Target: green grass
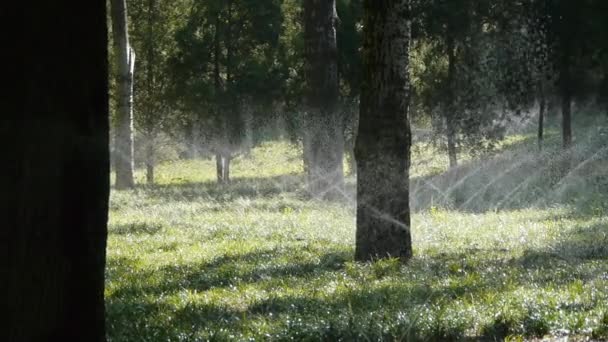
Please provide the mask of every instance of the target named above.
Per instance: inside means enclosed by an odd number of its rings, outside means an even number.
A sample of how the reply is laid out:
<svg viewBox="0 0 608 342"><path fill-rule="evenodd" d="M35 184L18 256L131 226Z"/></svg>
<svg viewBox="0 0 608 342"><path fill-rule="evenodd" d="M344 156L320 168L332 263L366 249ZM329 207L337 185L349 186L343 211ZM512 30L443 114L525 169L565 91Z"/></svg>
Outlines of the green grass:
<svg viewBox="0 0 608 342"><path fill-rule="evenodd" d="M409 340L517 340L544 337L608 338L608 206L607 153L602 152L607 138L600 133L580 140L573 152L565 156L552 149L537 155L531 135L511 136L496 155L485 157L484 161L469 158L457 171L446 172L445 157L429 147L420 146L413 157L412 184L414 258L405 266L392 259L364 265L353 262L355 204L349 199L332 203L311 201L305 196L299 148L284 143L267 143L233 162L233 185L215 186L213 161L182 161L160 166L157 171L159 185L112 193L106 295L109 339L113 341L296 340ZM504 197L522 182L526 183L508 199ZM506 166L528 158L505 174ZM546 144L559 145L555 133ZM352 194L353 179L347 181Z"/></svg>

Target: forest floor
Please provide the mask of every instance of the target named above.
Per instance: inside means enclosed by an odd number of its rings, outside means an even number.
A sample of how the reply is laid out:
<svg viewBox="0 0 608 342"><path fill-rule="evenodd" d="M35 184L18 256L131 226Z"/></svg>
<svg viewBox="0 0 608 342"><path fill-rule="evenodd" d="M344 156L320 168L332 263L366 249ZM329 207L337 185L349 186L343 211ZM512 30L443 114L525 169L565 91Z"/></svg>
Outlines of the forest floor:
<svg viewBox="0 0 608 342"><path fill-rule="evenodd" d="M352 197L354 180L349 178L345 199L334 203L311 201L306 197L300 149L285 142L263 143L248 155L237 158L232 165L233 184L215 185L213 160L176 161L158 166L156 186L139 185L134 191L112 191L106 291L108 334L110 341L297 340L382 340L386 341L511 340L555 339L569 336L571 340L608 339L608 131L603 126L589 125L583 131L575 126L576 146L568 153L560 153L558 130L549 130L545 151L539 154L533 134L510 135L492 154L464 158L459 169L447 172L445 153L419 141L414 148L412 172L413 234L414 258L405 266L392 259L363 265L353 262L355 209Z"/></svg>

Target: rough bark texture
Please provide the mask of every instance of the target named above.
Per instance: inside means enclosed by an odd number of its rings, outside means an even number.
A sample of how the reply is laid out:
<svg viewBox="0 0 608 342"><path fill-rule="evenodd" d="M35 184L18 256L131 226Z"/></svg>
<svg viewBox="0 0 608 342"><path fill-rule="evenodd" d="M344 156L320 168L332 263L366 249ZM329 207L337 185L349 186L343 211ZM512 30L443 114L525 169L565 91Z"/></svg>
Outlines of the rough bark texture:
<svg viewBox="0 0 608 342"><path fill-rule="evenodd" d="M0 339L4 341L101 341L105 339L103 294L109 187L109 143L106 2L98 0L84 2L70 0L58 2L37 2L35 8L27 3L16 3L16 11L1 11L2 23L19 14L19 33L3 44L5 49L4 80L15 86L2 99L3 114L0 123L1 142L7 159L0 182L0 204L3 221L0 228L0 249L3 255L0 308L7 314L0 325Z"/></svg>
<svg viewBox="0 0 608 342"><path fill-rule="evenodd" d="M129 43L127 24L126 0L111 0L111 12L115 62L117 66L116 83L118 87L118 94L117 109L115 115L116 120L114 140L115 146L114 151L114 166L116 174L116 188L120 189L131 188L134 186L133 172L134 168L133 121L133 83L135 60L135 54Z"/></svg>
<svg viewBox="0 0 608 342"><path fill-rule="evenodd" d="M378 258L394 257L406 260L412 256L410 227L409 192L409 174L411 135L408 114L410 91L408 70L409 66L408 55L411 25L409 0L365 0L363 68L364 74L361 96L359 126L355 150L358 180L357 189L357 210L356 259L362 261Z"/></svg>
<svg viewBox="0 0 608 342"><path fill-rule="evenodd" d="M342 196L344 183L343 168L344 139L343 134L343 127L337 106L339 93L338 74L338 59L336 35L336 23L338 19L334 0L304 0L305 43L306 59L306 75L308 91L307 103L308 113L306 128L307 139L305 139L308 166L309 190L312 195L318 198L333 199Z"/></svg>

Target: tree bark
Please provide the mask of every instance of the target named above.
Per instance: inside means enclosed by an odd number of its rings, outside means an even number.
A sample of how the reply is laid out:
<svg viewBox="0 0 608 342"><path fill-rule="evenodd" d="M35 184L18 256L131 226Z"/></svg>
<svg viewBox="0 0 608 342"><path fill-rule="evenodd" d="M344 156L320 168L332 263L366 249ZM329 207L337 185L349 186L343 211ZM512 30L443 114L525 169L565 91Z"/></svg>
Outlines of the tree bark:
<svg viewBox="0 0 608 342"><path fill-rule="evenodd" d="M215 160L216 158L216 171L217 183L221 184L224 183L224 172L223 161L223 157L221 153L216 153Z"/></svg>
<svg viewBox="0 0 608 342"><path fill-rule="evenodd" d="M223 152L216 153L216 171L217 181L219 184L230 183L230 166L232 158L231 154L225 151Z"/></svg>
<svg viewBox="0 0 608 342"><path fill-rule="evenodd" d="M456 61L454 40L449 31L447 37L448 63L448 86L446 100L445 112L447 131L446 129L449 161L449 165L450 169L457 167L458 163L457 156L456 138L455 105L455 98L454 94L455 90L454 88L455 66ZM451 30L448 26L448 31Z"/></svg>
<svg viewBox="0 0 608 342"><path fill-rule="evenodd" d="M155 157L154 138L150 137L146 143L146 151L145 153L146 157L145 161L146 167L146 184L150 185L154 184L155 178Z"/></svg>
<svg viewBox="0 0 608 342"><path fill-rule="evenodd" d="M538 145L539 151L542 151L543 147L544 133L544 120L546 108L546 99L543 87L541 85L540 90L540 97L539 110L538 133Z"/></svg>
<svg viewBox="0 0 608 342"><path fill-rule="evenodd" d="M393 257L408 260L412 254L410 227L409 192L409 177L411 134L408 113L410 95L409 68L409 49L411 26L410 0L365 0L363 63L364 72L360 106L360 118L355 150L358 180L357 189L357 225L355 258L361 262L377 258Z"/></svg>
<svg viewBox="0 0 608 342"><path fill-rule="evenodd" d="M571 114L572 100L571 80L570 69L570 60L569 51L563 51L562 54L560 66L560 83L562 118L562 130L563 148L567 149L571 146L572 142Z"/></svg>
<svg viewBox="0 0 608 342"><path fill-rule="evenodd" d="M155 95L155 84L154 69L155 65L154 20L156 8L156 0L148 0L148 7L146 54L147 60L145 64L146 68L145 86L147 92L148 100L145 106L146 116L142 127L146 137L145 161L146 167L146 184L153 185L155 181L156 147L156 141L158 132L157 128L158 121L155 116L159 114L155 112L155 108L152 97Z"/></svg>
<svg viewBox="0 0 608 342"><path fill-rule="evenodd" d="M115 185L117 189L124 189L134 187L134 179L133 175L134 165L133 124L133 83L135 60L135 54L129 43L126 0L111 0L111 11L115 57L115 62L118 68L116 76L116 83L118 87L118 103L116 114L114 166L116 174L116 181Z"/></svg>
<svg viewBox="0 0 608 342"><path fill-rule="evenodd" d="M104 276L108 210L110 160L109 155L108 85L106 1L86 1L40 2L34 7L26 3L15 3L16 10L0 11L1 22L12 22L8 17L19 13L19 33L4 41L3 75L6 82L17 85L5 93L2 102L3 113L0 122L0 141L7 159L0 182L0 204L3 220L0 231L0 248L3 252L0 308L6 313L0 334L3 341L104 341Z"/></svg>
<svg viewBox="0 0 608 342"><path fill-rule="evenodd" d="M221 80L220 59L222 53L220 44L221 34L221 20L220 11L216 15L214 31L214 81L215 95L216 99L214 109L216 112L215 119L217 124L216 149L216 173L218 185L225 183L224 174L224 150L227 136L225 119L221 117L221 108L223 103L224 91Z"/></svg>
<svg viewBox="0 0 608 342"><path fill-rule="evenodd" d="M338 73L338 58L336 34L336 23L338 19L336 9L335 0L304 0L305 47L306 61L306 76L308 92L307 100L308 114L306 128L309 139L304 140L310 145L304 148L309 153L308 164L309 191L315 198L334 199L342 197L344 185L343 164L344 142L342 122L337 106L339 94Z"/></svg>
<svg viewBox="0 0 608 342"><path fill-rule="evenodd" d="M223 158L223 175L224 183L230 183L230 167L232 158L230 154L228 152Z"/></svg>

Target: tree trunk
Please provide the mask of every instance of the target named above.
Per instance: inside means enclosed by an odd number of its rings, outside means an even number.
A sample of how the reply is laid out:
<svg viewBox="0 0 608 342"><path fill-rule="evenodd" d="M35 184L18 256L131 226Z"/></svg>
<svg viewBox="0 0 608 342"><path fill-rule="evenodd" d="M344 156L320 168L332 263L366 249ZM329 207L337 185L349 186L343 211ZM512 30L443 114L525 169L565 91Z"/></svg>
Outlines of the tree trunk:
<svg viewBox="0 0 608 342"><path fill-rule="evenodd" d="M562 130L563 148L566 149L570 148L572 141L571 114L572 104L572 87L571 66L573 55L573 48L575 44L573 32L578 24L576 22L576 7L575 2L570 2L566 1L560 4L560 23L559 40L560 44L559 67L559 89L561 97L562 125Z"/></svg>
<svg viewBox="0 0 608 342"><path fill-rule="evenodd" d="M1 335L3 341L104 341L104 276L109 194L109 142L106 1L38 2L34 9L27 3L15 3L16 11L1 11L0 20L9 23L9 17L19 12L20 34L3 41L4 51L3 77L5 81L20 86L10 87L3 96L0 135L6 162L0 182L0 205L3 220L0 232L0 248L3 254L0 307L5 314Z"/></svg>
<svg viewBox="0 0 608 342"><path fill-rule="evenodd" d="M230 168L232 156L229 153L223 156L223 177L224 183L230 183Z"/></svg>
<svg viewBox="0 0 608 342"><path fill-rule="evenodd" d="M457 167L458 162L457 159L456 137L455 106L455 97L454 95L455 89L454 79L455 75L455 61L456 63L454 40L449 31L448 33L447 43L448 57L448 85L445 109L447 139L449 162L450 169Z"/></svg>
<svg viewBox="0 0 608 342"><path fill-rule="evenodd" d="M563 54L560 69L560 83L562 114L562 128L563 148L567 149L571 146L572 142L571 115L572 99L570 65L570 58L568 52L564 51Z"/></svg>
<svg viewBox="0 0 608 342"><path fill-rule="evenodd" d="M129 39L127 25L127 12L125 0L111 0L111 10L115 56L115 60L118 70L116 76L116 83L118 87L118 107L116 111L115 144L115 149L114 166L116 173L116 189L132 188L134 184L133 172L134 168L133 125L133 77L135 61L135 55L129 43Z"/></svg>
<svg viewBox="0 0 608 342"><path fill-rule="evenodd" d="M412 256L410 225L409 194L409 177L411 134L408 115L410 92L408 50L409 52L411 12L409 0L365 0L363 69L364 75L361 96L359 126L355 149L357 164L357 205L356 260L364 261L376 258L394 257L406 260Z"/></svg>
<svg viewBox="0 0 608 342"><path fill-rule="evenodd" d="M225 182L224 177L224 159L222 150L224 149L226 130L225 120L221 116L220 110L224 94L224 90L221 83L220 66L221 51L220 40L221 21L220 12L218 12L216 16L214 38L214 83L216 102L214 108L216 112L215 118L217 125L216 147L216 175L218 184L222 184Z"/></svg>
<svg viewBox="0 0 608 342"><path fill-rule="evenodd" d="M546 98L543 90L541 86L540 96L539 111L538 132L538 145L539 151L542 151L543 147L544 133L544 120L546 108Z"/></svg>
<svg viewBox="0 0 608 342"><path fill-rule="evenodd" d="M223 158L222 154L218 152L215 157L216 161L216 170L217 182L220 184L224 183L224 175Z"/></svg>
<svg viewBox="0 0 608 342"><path fill-rule="evenodd" d="M308 114L306 128L309 139L304 140L310 144L304 149L309 152L308 161L309 191L314 197L326 199L335 199L342 197L344 184L343 165L344 142L342 122L337 106L339 94L338 73L337 63L338 59L336 35L336 28L337 14L334 0L304 0L305 43Z"/></svg>
<svg viewBox="0 0 608 342"><path fill-rule="evenodd" d="M230 183L230 166L232 158L231 154L228 152L218 152L215 157L216 161L216 169L217 181L219 184Z"/></svg>
<svg viewBox="0 0 608 342"><path fill-rule="evenodd" d="M146 181L148 185L154 184L155 176L154 172L155 164L155 155L154 140L151 136L148 140L146 147Z"/></svg>
<svg viewBox="0 0 608 342"><path fill-rule="evenodd" d="M458 166L458 162L457 158L456 139L456 135L454 127L454 124L452 120L448 119L447 122L447 142L448 146L449 168L452 169Z"/></svg>

